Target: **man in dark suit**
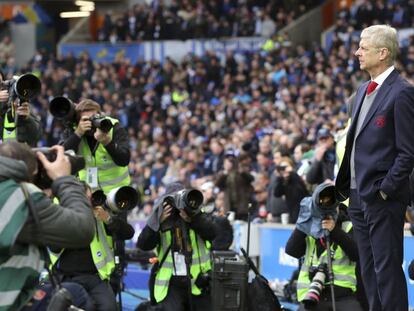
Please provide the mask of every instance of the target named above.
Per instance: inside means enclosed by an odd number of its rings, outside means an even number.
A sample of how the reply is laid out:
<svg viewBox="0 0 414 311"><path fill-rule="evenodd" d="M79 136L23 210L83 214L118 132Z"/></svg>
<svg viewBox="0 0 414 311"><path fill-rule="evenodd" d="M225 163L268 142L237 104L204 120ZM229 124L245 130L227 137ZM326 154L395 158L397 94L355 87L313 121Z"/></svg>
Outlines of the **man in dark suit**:
<svg viewBox="0 0 414 311"><path fill-rule="evenodd" d="M343 200L350 197L349 214L353 223L360 256L361 271L371 311L408 311L407 285L402 268L403 256L403 227L405 210L409 202L409 176L414 166L414 142L412 138L414 131L414 87L401 77L393 66L399 46L396 29L383 25L375 25L362 30L359 47L355 54L359 60L361 69L370 73L371 79L360 86L356 93L352 117L352 123L348 132L345 153L336 181L338 199Z"/></svg>

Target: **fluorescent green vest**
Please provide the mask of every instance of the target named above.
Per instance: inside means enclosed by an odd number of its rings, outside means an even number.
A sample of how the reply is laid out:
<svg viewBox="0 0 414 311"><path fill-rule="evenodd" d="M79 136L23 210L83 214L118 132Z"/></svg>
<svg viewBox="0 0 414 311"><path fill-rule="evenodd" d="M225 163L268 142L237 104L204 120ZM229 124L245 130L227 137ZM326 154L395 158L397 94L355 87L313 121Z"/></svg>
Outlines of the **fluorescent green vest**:
<svg viewBox="0 0 414 311"><path fill-rule="evenodd" d="M99 144L94 156L93 156L85 138L82 138L79 147L78 154L82 155L85 159L86 164L85 167L98 167L98 188L91 189L94 191L98 189L102 189L106 195L113 189L123 186L128 186L130 183L130 178L128 169L128 165L123 167L116 165L102 144ZM79 178L83 181L87 181L87 170L85 169L79 172ZM117 124L118 120L108 117L106 118L111 121L113 125ZM109 133L112 138L113 129Z"/></svg>
<svg viewBox="0 0 414 311"><path fill-rule="evenodd" d="M306 236L306 251L304 259L298 279L297 286L297 296L299 302L303 300L307 292L308 292L311 281L309 279L309 269L311 266L316 267L321 263L327 263L328 261L326 249L320 257L316 259L316 245L314 237ZM334 277L334 284L341 287L350 288L354 293L356 290L356 286L355 263L350 260L338 245L335 251L331 245L331 249L333 253L332 266ZM342 227L345 232L349 232L352 227L352 222L343 222ZM330 283L328 277L325 278L325 286Z"/></svg>
<svg viewBox="0 0 414 311"><path fill-rule="evenodd" d="M44 259L38 247L34 245L20 244L16 244L16 238L26 221L28 216L29 212L23 192L18 184L12 180L8 180L0 183L0 281L0 311L9 311L20 310L34 294L39 275L44 267ZM40 196L44 196L40 189L30 184L26 184L31 197L36 202Z"/></svg>
<svg viewBox="0 0 414 311"><path fill-rule="evenodd" d="M90 245L90 249L93 260L99 275L102 280L106 280L110 278L111 275L115 268L115 264L113 250L113 241L111 236L107 235L105 231L104 224L102 221L96 220L96 231L93 239ZM56 263L58 259L63 252L62 250L59 254L51 252L49 252L52 265Z"/></svg>
<svg viewBox="0 0 414 311"><path fill-rule="evenodd" d="M161 242L158 248L158 260L161 261L166 251L168 251L168 253L163 264L158 271L156 275L154 289L154 295L155 299L158 303L165 299L168 292L169 282L174 270L173 261L171 250L168 250L168 246L171 245L171 231L166 232L161 234ZM201 295L201 290L194 284L200 272L205 273L211 270L210 249L210 242L205 242L190 228L189 233L193 252L192 257L192 263L190 269L191 276L192 294L195 295Z"/></svg>
<svg viewBox="0 0 414 311"><path fill-rule="evenodd" d="M336 162L334 170L335 172L335 177L338 174L341 163L342 163L345 152L346 144L346 139L349 128L351 123L351 119L349 119L346 128L342 131L335 137L336 145ZM343 202L341 202L347 206L349 206L349 199L348 199Z"/></svg>
<svg viewBox="0 0 414 311"><path fill-rule="evenodd" d="M14 120L11 122L9 122L8 117L8 113L6 113L4 117L3 138L2 136L3 142L11 141L15 141L17 138L16 129Z"/></svg>

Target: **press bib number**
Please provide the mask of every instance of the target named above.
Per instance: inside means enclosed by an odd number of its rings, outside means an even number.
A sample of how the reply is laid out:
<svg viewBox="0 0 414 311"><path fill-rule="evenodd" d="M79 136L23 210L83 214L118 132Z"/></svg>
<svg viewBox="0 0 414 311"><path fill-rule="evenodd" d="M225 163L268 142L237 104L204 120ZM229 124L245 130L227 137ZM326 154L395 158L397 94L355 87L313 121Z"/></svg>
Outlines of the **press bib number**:
<svg viewBox="0 0 414 311"><path fill-rule="evenodd" d="M97 188L98 186L98 168L96 167L88 167L87 170L87 179L86 181L88 185L92 188Z"/></svg>
<svg viewBox="0 0 414 311"><path fill-rule="evenodd" d="M179 276L185 276L187 275L187 271L185 262L185 258L184 255L177 252L174 252L174 265L175 263L174 275Z"/></svg>

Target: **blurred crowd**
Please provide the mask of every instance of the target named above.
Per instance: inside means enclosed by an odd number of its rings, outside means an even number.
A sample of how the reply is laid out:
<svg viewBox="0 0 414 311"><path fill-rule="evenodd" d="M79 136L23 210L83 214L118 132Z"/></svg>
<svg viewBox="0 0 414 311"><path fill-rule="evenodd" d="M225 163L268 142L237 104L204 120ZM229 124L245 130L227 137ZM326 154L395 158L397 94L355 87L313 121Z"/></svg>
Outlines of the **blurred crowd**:
<svg viewBox="0 0 414 311"><path fill-rule="evenodd" d="M40 144L49 146L59 142L64 125L52 117L48 110L49 101L56 96L65 95L75 102L87 98L97 101L105 113L118 119L128 129L132 158L129 167L134 186L142 193L143 201L136 217L145 217L151 212L153 201L168 182L179 181L189 186L201 188L208 201L221 211L236 210L236 218L245 219L249 202L253 207L252 211L259 220L280 221L282 213L290 213L290 223L295 223L300 200L311 192L313 186L327 179L333 179L335 162L334 140L347 125L349 98L359 84L368 78L359 69L359 65L353 54L357 49L357 42L338 36L328 52L316 43L310 47L281 45L271 50L246 51L238 54L228 53L223 59L210 50L201 57L188 54L180 64L168 59L163 64L156 61L132 64L125 58L112 63L94 63L86 53L78 58L71 56L61 57L39 51L21 72L34 72L42 80L42 92L32 106L43 121L44 136ZM414 38L410 37L410 43L401 54L396 67L409 81L414 82ZM1 67L9 79L16 71L10 57L1 60ZM366 23L357 19L359 25Z"/></svg>
<svg viewBox="0 0 414 311"><path fill-rule="evenodd" d="M270 37L296 18L324 1L313 1L308 0L286 1L282 0L260 1L219 0L209 1L199 1L177 0L165 1L153 0L149 4L145 3L135 4L127 11L120 14L109 12L105 14L103 24L99 31L98 41L123 42L133 42L139 40L152 40L177 39L182 40L194 38L211 38L234 37L257 36Z"/></svg>

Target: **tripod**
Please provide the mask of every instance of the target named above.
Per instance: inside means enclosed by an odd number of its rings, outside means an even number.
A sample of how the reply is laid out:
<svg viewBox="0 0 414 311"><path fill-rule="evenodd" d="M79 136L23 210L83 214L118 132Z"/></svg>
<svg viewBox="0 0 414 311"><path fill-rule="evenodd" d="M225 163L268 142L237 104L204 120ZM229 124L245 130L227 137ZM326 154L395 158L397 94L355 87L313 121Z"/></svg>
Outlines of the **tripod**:
<svg viewBox="0 0 414 311"><path fill-rule="evenodd" d="M331 248L330 250L331 243L330 238L330 234L329 230L324 229L324 235L326 242L327 249L328 267L328 274L330 285L331 294L332 308L333 311L336 311L336 304L334 290L334 276L333 272L332 265Z"/></svg>

